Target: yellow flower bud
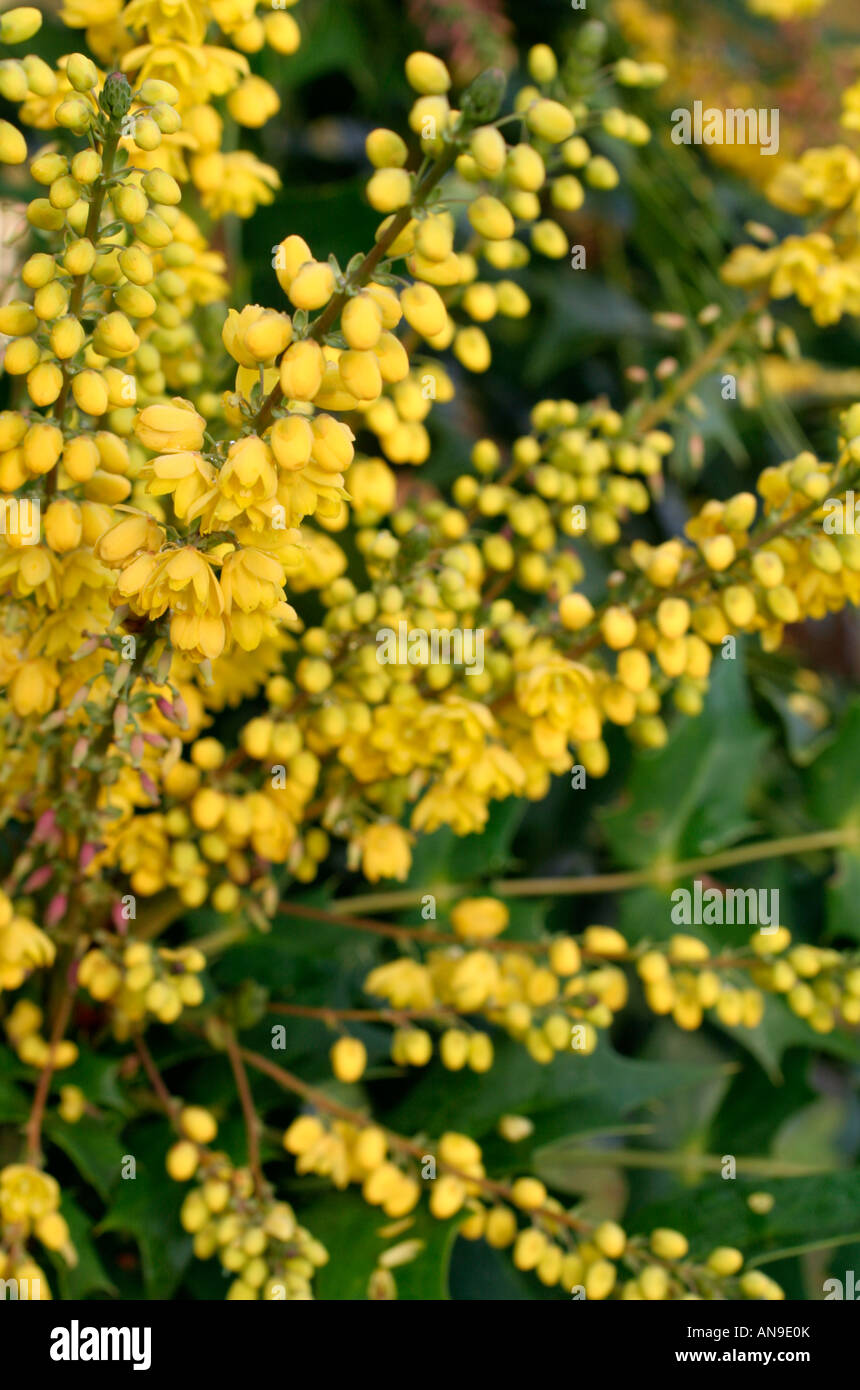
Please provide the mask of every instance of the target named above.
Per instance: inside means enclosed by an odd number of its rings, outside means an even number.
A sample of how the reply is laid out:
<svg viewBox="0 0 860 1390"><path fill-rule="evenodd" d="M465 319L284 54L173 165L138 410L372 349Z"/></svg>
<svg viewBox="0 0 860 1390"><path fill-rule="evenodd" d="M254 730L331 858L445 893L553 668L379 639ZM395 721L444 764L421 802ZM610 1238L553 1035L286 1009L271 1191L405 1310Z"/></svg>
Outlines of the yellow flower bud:
<svg viewBox="0 0 860 1390"><path fill-rule="evenodd" d="M89 129L93 122L95 114L91 105L80 96L66 98L55 110L55 119L58 125L70 130L77 135L82 135Z"/></svg>
<svg viewBox="0 0 860 1390"><path fill-rule="evenodd" d="M40 29L42 22L42 14L38 9L31 7L17 7L7 11L0 16L0 42L7 44L17 44L25 42L35 35Z"/></svg>
<svg viewBox="0 0 860 1390"><path fill-rule="evenodd" d="M66 75L73 88L80 93L85 93L91 90L96 84L98 80L98 72L92 60L80 53L69 55L66 66Z"/></svg>
<svg viewBox="0 0 860 1390"><path fill-rule="evenodd" d="M59 367L52 363L41 363L33 368L27 375L27 391L35 405L42 407L52 404L59 396L63 383L63 376ZM5 365L8 371L12 370L9 364L9 357L15 344L13 344L7 352Z"/></svg>
<svg viewBox="0 0 860 1390"><path fill-rule="evenodd" d="M660 1258L670 1260L676 1260L683 1259L688 1252L689 1244L686 1238L681 1233L669 1228L659 1228L652 1231L650 1238L650 1247L654 1254Z"/></svg>
<svg viewBox="0 0 860 1390"><path fill-rule="evenodd" d="M311 424L313 439L312 455L315 462L327 472L336 473L341 472L348 468L353 458L353 434L348 426L329 415L315 416Z"/></svg>
<svg viewBox="0 0 860 1390"><path fill-rule="evenodd" d="M338 362L339 375L348 392L359 401L376 401L382 392L382 377L377 359L373 352L348 350L341 355Z"/></svg>
<svg viewBox="0 0 860 1390"><path fill-rule="evenodd" d="M394 167L402 167L406 162L408 151L405 143L399 134L388 129L378 128L370 132L366 138L365 148L368 159L375 168Z"/></svg>
<svg viewBox="0 0 860 1390"><path fill-rule="evenodd" d="M39 361L40 351L37 343L33 338L25 337L12 342L8 345L3 363L6 373L10 375L21 375L29 373Z"/></svg>
<svg viewBox="0 0 860 1390"><path fill-rule="evenodd" d="M157 453L171 453L189 451L199 451L203 445L203 435L206 423L189 402L177 397L170 404L146 406L138 415L134 427L135 435L143 446Z"/></svg>
<svg viewBox="0 0 860 1390"><path fill-rule="evenodd" d="M310 260L300 267L292 280L287 292L290 299L296 308L310 311L323 307L332 296L335 286L333 270L328 263Z"/></svg>
<svg viewBox="0 0 860 1390"><path fill-rule="evenodd" d="M290 55L296 52L300 45L301 35L298 25L291 15L280 12L265 15L263 21L266 43L276 52L281 54Z"/></svg>
<svg viewBox="0 0 860 1390"><path fill-rule="evenodd" d="M505 240L514 235L514 221L508 208L498 199L490 195L482 195L470 204L467 215L472 226L479 235L489 240Z"/></svg>
<svg viewBox="0 0 860 1390"><path fill-rule="evenodd" d="M159 204L171 206L180 204L181 198L181 190L179 185L173 177L160 169L154 169L147 172L143 177L141 186L143 191L152 202Z"/></svg>
<svg viewBox="0 0 860 1390"><path fill-rule="evenodd" d="M360 1040L343 1036L330 1048L330 1059L335 1078L345 1082L355 1082L361 1077L365 1070L367 1059L366 1049Z"/></svg>
<svg viewBox="0 0 860 1390"><path fill-rule="evenodd" d="M173 1180L181 1182L187 1181L194 1176L199 1164L199 1155L197 1145L187 1140L182 1140L173 1145L168 1152L166 1159L166 1168L169 1175Z"/></svg>
<svg viewBox="0 0 860 1390"><path fill-rule="evenodd" d="M47 422L37 422L30 426L24 437L23 444L24 461L29 471L37 475L46 474L55 466L63 447L62 431L54 424Z"/></svg>
<svg viewBox="0 0 860 1390"><path fill-rule="evenodd" d="M56 356L62 360L71 359L82 347L85 340L85 333L83 327L76 318L69 316L57 320L52 327L50 335L51 347Z"/></svg>
<svg viewBox="0 0 860 1390"><path fill-rule="evenodd" d="M419 283L408 287L400 294L400 303L404 316L409 324L425 338L430 338L441 332L447 322L447 313L444 303L436 290L431 286Z"/></svg>
<svg viewBox="0 0 860 1390"><path fill-rule="evenodd" d="M532 104L526 111L526 122L530 130L543 139L554 144L562 142L572 135L575 127L574 117L568 108L557 101L541 99Z"/></svg>
<svg viewBox="0 0 860 1390"><path fill-rule="evenodd" d="M44 516L45 539L50 549L58 553L63 553L76 549L80 543L82 535L82 527L80 510L76 503L67 498L60 498L51 502Z"/></svg>
<svg viewBox="0 0 860 1390"><path fill-rule="evenodd" d="M405 68L407 80L414 90L424 95L440 95L446 93L451 85L451 77L443 61L431 54L423 51L415 51L406 59Z"/></svg>
<svg viewBox="0 0 860 1390"><path fill-rule="evenodd" d="M99 464L98 450L93 440L85 436L78 436L66 442L62 458L63 466L72 482L81 483L91 479Z"/></svg>
<svg viewBox="0 0 860 1390"><path fill-rule="evenodd" d="M102 168L102 162L101 157L95 149L86 149L78 152L72 159L71 170L73 177L82 185L91 185L100 175Z"/></svg>
<svg viewBox="0 0 860 1390"><path fill-rule="evenodd" d="M356 350L372 350L378 344L383 330L382 311L376 300L369 293L363 292L350 299L345 306L341 316L341 329L349 347Z"/></svg>
<svg viewBox="0 0 860 1390"><path fill-rule="evenodd" d="M622 934L613 928L602 926L587 926L583 936L583 947L586 952L609 958L618 958L626 955L628 950L628 943Z"/></svg>
<svg viewBox="0 0 860 1390"><path fill-rule="evenodd" d="M148 78L141 85L139 91L140 100L147 105L153 105L163 102L175 107L179 100L179 93L176 87L167 81L158 79Z"/></svg>
<svg viewBox="0 0 860 1390"><path fill-rule="evenodd" d="M735 559L736 552L734 544L730 536L726 535L718 535L703 540L700 547L705 562L710 569L720 572L728 568Z"/></svg>
<svg viewBox="0 0 860 1390"><path fill-rule="evenodd" d="M0 163L15 165L23 163L27 156L27 149L26 142L20 131L5 120L0 120Z"/></svg>
<svg viewBox="0 0 860 1390"><path fill-rule="evenodd" d="M721 1277L731 1277L739 1272L743 1264L743 1255L740 1251L732 1247L716 1247L708 1257L706 1263L708 1268L714 1273Z"/></svg>
<svg viewBox="0 0 860 1390"><path fill-rule="evenodd" d="M85 369L74 376L72 380L72 392L75 402L84 413L93 416L102 416L109 408L109 398L106 384L99 373L90 369Z"/></svg>
<svg viewBox="0 0 860 1390"><path fill-rule="evenodd" d="M412 182L410 174L404 169L397 167L376 169L367 185L367 197L370 204L376 211L386 213L396 212L409 203L412 190Z"/></svg>
<svg viewBox="0 0 860 1390"><path fill-rule="evenodd" d="M280 383L282 392L287 400L312 401L321 387L325 366L325 360L321 347L313 340L307 339L293 344L286 350L280 362Z"/></svg>
<svg viewBox="0 0 860 1390"><path fill-rule="evenodd" d="M231 115L238 124L250 128L259 128L277 112L280 107L280 99L274 88L264 78L252 73L228 94L227 105Z"/></svg>
<svg viewBox="0 0 860 1390"><path fill-rule="evenodd" d="M210 1144L217 1135L217 1125L214 1118L207 1109L197 1106L189 1106L182 1109L179 1118L179 1125L186 1138L198 1144Z"/></svg>

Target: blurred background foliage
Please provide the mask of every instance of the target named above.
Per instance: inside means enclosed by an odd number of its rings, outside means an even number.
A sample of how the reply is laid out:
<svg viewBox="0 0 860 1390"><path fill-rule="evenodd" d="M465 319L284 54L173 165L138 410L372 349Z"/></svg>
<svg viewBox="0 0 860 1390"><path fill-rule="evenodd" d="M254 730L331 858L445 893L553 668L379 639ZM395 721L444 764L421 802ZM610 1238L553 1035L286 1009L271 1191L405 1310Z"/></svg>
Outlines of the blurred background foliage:
<svg viewBox="0 0 860 1390"><path fill-rule="evenodd" d="M639 389L628 369L694 359L707 340L694 317L708 303L736 313L739 301L719 280L718 268L750 219L789 233L793 219L767 205L760 186L775 164L737 149L719 161L669 142L671 109L697 101L781 108L781 157L839 138L839 93L860 68L860 11L855 0L832 0L813 21L781 26L750 14L742 0L588 0L587 13L544 0L300 0L302 48L289 59L266 52L250 60L283 97L279 118L242 138L281 173L282 189L247 225L230 219L215 235L230 264L233 303L282 304L271 268L272 249L288 233L300 233L320 258L332 251L342 264L371 242L377 218L365 201L364 137L377 124L403 130L410 101L402 61L414 47L439 52L463 82L491 63L510 70L533 42L548 42L563 56L587 16L608 22L607 61L625 52L668 62L667 86L637 98L655 133L645 150L621 148L622 184L612 193L591 193L582 212L559 215L572 243L586 246L587 272L536 258L522 276L534 308L528 320L494 323L492 370L478 378L447 362L458 383L456 401L432 413L432 458L402 485L442 487L465 468L471 440L484 433L504 443L527 429L528 410L540 397L607 398L621 409ZM283 1064L354 1105L372 1087L376 1114L403 1132L465 1129L482 1143L490 1176L532 1169L567 1200L623 1218L631 1231L668 1223L691 1235L694 1254L735 1242L759 1257L791 1298L821 1298L823 1279L860 1266L860 1039L842 1032L819 1037L773 998L760 1030L726 1029L710 1021L690 1035L633 1003L594 1055L537 1066L521 1048L502 1043L489 1075L442 1074L438 1061L407 1079L389 1061L384 1031L360 1026L372 1062L360 1087L344 1087L329 1078L327 1030L317 1021L291 1021ZM458 840L443 830L419 843L409 883L416 907L389 919L415 924L420 896L450 882L624 870L709 854L738 844L860 822L860 711L856 617L840 615L790 632L789 649L773 656L740 642L736 662L718 662L704 714L694 721L678 715L664 750L635 754L619 732L608 777L577 792L559 778L546 802L497 804L485 835ZM67 1212L82 1261L58 1277L65 1296L221 1297L221 1272L193 1260L176 1216L183 1192L163 1173L168 1125L155 1115L128 1122L110 1043L88 1051L64 1076L103 1106L103 1120L48 1121L47 1136L80 1177L80 1207ZM701 414L680 419L662 496L632 530L655 542L677 533L702 500L748 488L759 470L808 446L831 457L838 410L860 398L857 322L819 330L795 302L779 306L773 352L738 362L740 400L722 401L718 374L700 384ZM265 994L338 1008L361 999L361 978L387 951L375 938L282 916L272 932L225 950L211 970L218 988L232 989L248 1047L268 1047ZM846 850L767 860L711 877L707 883L780 890L781 920L799 940L846 945L860 940L860 855ZM515 1299L563 1297L514 1270L507 1255L456 1238L455 1228L419 1215L410 1233L427 1242L423 1257L397 1272L401 1298ZM304 1223L339 1252L319 1278L320 1298L362 1298L382 1245L378 1217L352 1192L336 1193L314 1178L285 1186ZM668 889L641 888L615 895L512 900L511 938L611 922L633 940L671 934ZM205 1044L178 1044L156 1028L152 1048L178 1094L219 1111L223 1143L238 1159L245 1143L228 1065L212 1065ZM0 1107L11 1122L22 1105L17 1059L6 1053L0 1070ZM337 864L305 897L317 905L362 889ZM509 1112L530 1116L534 1133L514 1146L494 1137L498 1119ZM290 1109L271 1082L254 1078L259 1104L275 1126ZM223 928L223 919L202 908L179 928L181 939ZM586 550L586 591L603 589L607 560ZM50 22L40 37L46 55L68 48L68 33ZM772 1212L756 1216L744 1199L757 1188L775 1193ZM142 1183L118 1180L121 1154L135 1154ZM714 944L743 942L744 928L703 929ZM726 1153L738 1159L737 1180L719 1176ZM683 328L666 328L653 315L683 314ZM0 193L14 202L17 188L8 170ZM263 1154L283 1156L276 1127ZM111 1214L90 1230L103 1201ZM213 352L222 314L213 310Z"/></svg>

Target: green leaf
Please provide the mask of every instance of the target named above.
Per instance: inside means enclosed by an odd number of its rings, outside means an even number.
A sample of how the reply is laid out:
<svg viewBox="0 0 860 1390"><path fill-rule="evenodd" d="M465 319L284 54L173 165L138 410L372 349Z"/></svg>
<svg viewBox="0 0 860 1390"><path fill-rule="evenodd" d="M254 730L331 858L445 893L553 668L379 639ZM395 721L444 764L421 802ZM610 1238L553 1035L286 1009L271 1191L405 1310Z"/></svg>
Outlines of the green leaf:
<svg viewBox="0 0 860 1390"><path fill-rule="evenodd" d="M850 849L838 850L835 856L835 869L825 888L825 899L827 918L827 934L829 938L847 937L860 942L860 914L857 910L857 905L860 900L860 852Z"/></svg>
<svg viewBox="0 0 860 1390"><path fill-rule="evenodd" d="M857 768L860 763L860 700L855 700L844 715L836 738L811 766L808 773L809 802L811 812L821 825L846 828L860 826L860 790L857 779ZM844 848L835 853L835 872L827 883L825 897L829 938L847 937L860 941L860 917L856 907L860 890L860 849Z"/></svg>
<svg viewBox="0 0 860 1390"><path fill-rule="evenodd" d="M392 1270L397 1286L398 1298L421 1301L446 1299L448 1270L451 1248L456 1235L457 1221L435 1221L422 1203L412 1214L408 1228L392 1237L379 1234L393 1223L379 1210L369 1207L355 1190L328 1194L299 1208L299 1221L329 1249L330 1261L316 1274L314 1288L317 1299L327 1300L366 1300L369 1279L383 1252L406 1241L420 1240L424 1247L415 1259Z"/></svg>
<svg viewBox="0 0 860 1390"><path fill-rule="evenodd" d="M121 1166L124 1150L117 1137L117 1123L104 1117L97 1119L86 1115L72 1125L54 1113L46 1116L44 1130L46 1137L64 1152L87 1182L107 1201L121 1177Z"/></svg>
<svg viewBox="0 0 860 1390"><path fill-rule="evenodd" d="M136 1160L136 1177L121 1180L114 1194L107 1214L97 1228L97 1232L117 1231L132 1237L140 1249L144 1282L144 1296L150 1299L169 1299L180 1282L185 1268L191 1257L191 1239L182 1229L179 1217L181 1205L188 1187L170 1180L165 1169L165 1157L173 1137L167 1121L150 1117L132 1126L132 1132L126 1139L127 1151Z"/></svg>
<svg viewBox="0 0 860 1390"><path fill-rule="evenodd" d="M765 1188L777 1199L770 1213L760 1216L749 1209L746 1199L750 1192L762 1189L763 1184L728 1179L676 1193L671 1200L646 1206L630 1218L629 1230L646 1231L665 1225L682 1230L690 1240L693 1255L701 1256L717 1245L732 1245L758 1255L811 1240L822 1241L858 1230L860 1206L860 1172L841 1173L768 1181Z"/></svg>
<svg viewBox="0 0 860 1390"><path fill-rule="evenodd" d="M856 824L860 813L860 787L857 780L857 769L860 764L860 699L856 699L848 708L843 717L836 737L810 767L808 773L809 800L812 814L823 826L838 826Z"/></svg>
<svg viewBox="0 0 860 1390"><path fill-rule="evenodd" d="M96 1106L105 1106L128 1114L132 1108L124 1090L119 1082L120 1059L98 1054L82 1046L75 1064L54 1077L54 1085L74 1085L82 1090L90 1103Z"/></svg>
<svg viewBox="0 0 860 1390"><path fill-rule="evenodd" d="M117 1291L102 1263L91 1236L92 1221L64 1192L62 1203L62 1212L69 1225L71 1241L75 1248L77 1256L77 1264L70 1269L60 1255L53 1256L60 1296L64 1300L85 1298L90 1295L104 1293L115 1296Z"/></svg>
<svg viewBox="0 0 860 1390"><path fill-rule="evenodd" d="M490 1130L504 1113L534 1115L578 1103L580 1107L587 1102L588 1112L603 1121L619 1117L658 1097L685 1086L695 1086L718 1073L718 1067L643 1061L619 1055L603 1036L592 1056L558 1055L548 1066L535 1063L520 1043L504 1038L496 1041L494 1068L487 1076L461 1071L452 1086L450 1076L436 1066L427 1070L400 1103L386 1117L386 1123L400 1132L428 1131L438 1135L447 1129L463 1130L476 1138Z"/></svg>
<svg viewBox="0 0 860 1390"><path fill-rule="evenodd" d="M711 689L702 715L678 723L662 751L641 754L635 759L622 804L601 814L604 832L618 864L647 868L662 860L671 862L702 853L712 853L738 841L755 827L748 813L749 798L759 775L759 763L772 736L751 713L740 661L715 661Z"/></svg>
<svg viewBox="0 0 860 1390"><path fill-rule="evenodd" d="M721 1028L745 1047L759 1062L776 1086L783 1081L781 1065L784 1053L791 1047L802 1046L850 1061L860 1062L860 1041L837 1029L827 1034L816 1033L806 1022L793 1014L781 998L765 995L765 1011L760 1023L755 1029L726 1027L713 1017L714 1026Z"/></svg>
<svg viewBox="0 0 860 1390"><path fill-rule="evenodd" d="M414 849L412 866L406 886L415 887L417 909L422 894L433 891L436 885L469 880L501 873L509 866L511 844L526 811L526 805L514 797L505 801L492 803L487 824L482 833L458 837L447 827L420 838Z"/></svg>

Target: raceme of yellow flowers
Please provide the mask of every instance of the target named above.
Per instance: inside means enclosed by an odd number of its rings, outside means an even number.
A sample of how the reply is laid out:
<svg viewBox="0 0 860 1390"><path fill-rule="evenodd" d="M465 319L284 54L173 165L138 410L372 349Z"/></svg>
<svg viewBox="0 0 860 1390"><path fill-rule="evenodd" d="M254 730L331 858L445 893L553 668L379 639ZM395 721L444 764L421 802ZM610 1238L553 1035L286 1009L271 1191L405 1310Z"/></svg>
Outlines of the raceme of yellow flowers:
<svg viewBox="0 0 860 1390"><path fill-rule="evenodd" d="M585 26L572 73L545 44L528 53L528 79L506 109L503 75L488 71L454 101L445 63L420 51L405 62L414 97L406 131L372 130L366 197L380 219L374 244L343 267L287 229L273 259L272 305L229 308L223 322L223 375L200 340L197 311L227 298L224 260L208 246L212 220L271 201L278 176L246 151L221 152L224 121L259 127L278 110L278 96L246 61L266 44L289 55L300 41L292 15L236 2L69 0L61 16L89 45L51 67L33 53L0 61L0 95L19 106L22 129L0 121L0 161L29 168L31 244L15 297L0 308L13 406L0 414L0 484L8 523L0 542L3 815L30 832L0 899L0 989L13 995L38 971L72 971L73 985L108 1007L117 1040L139 1039L149 1019L172 1024L205 997L205 952L152 939L186 909L205 904L266 930L284 878L312 882L337 837L369 881L407 878L415 836L448 825L460 836L483 829L493 800L542 797L573 756L592 777L608 770L607 725L649 749L664 744L666 701L692 716L701 709L715 647L741 632L777 649L786 624L837 611L860 593L860 538L822 534L823 503L850 488L860 462L860 405L846 412L833 463L805 453L761 474L755 490L704 505L682 538L618 551L622 581L597 609L583 595L582 516L593 545L615 548L630 516L648 511L674 439L643 401L622 415L602 402L540 401L511 448L479 438L446 498L407 486L432 447L426 421L455 391L442 353L476 374L490 367L495 317L525 318L532 307L516 276L533 255L566 258L569 239L545 207L568 213L620 180L615 164L591 147L588 131L639 147L651 132L617 95L662 81L660 65L619 60L609 92L597 79L601 26ZM495 899L465 899L452 911L453 944L378 966L364 983L369 995L428 1021L392 1029L392 1057L399 1066L426 1065L436 1044L445 1067L486 1071L494 1060L490 1028L502 1029L543 1064L564 1047L590 1053L629 995L625 965L634 965L650 1008L690 1030L712 1009L724 1023L756 1026L769 991L822 1032L859 1019L860 979L851 959L791 943L785 929L717 962L693 936L635 953L607 926L525 950L500 944L508 913ZM439 1139L431 1212L502 1249L548 1284L583 1285L587 1298L780 1297L780 1290L728 1249L692 1265L682 1234L658 1230L645 1244L609 1222L588 1231L528 1177L502 1197L487 1184L475 1141L450 1133ZM260 1177L212 1150L213 1117L170 1100L178 1140L167 1159L172 1178L197 1182L182 1210L197 1253L236 1274L229 1297L306 1298L326 1253ZM725 270L730 282L800 297L822 324L858 310L852 258L860 164L848 151L811 151L780 183L778 205L827 218L828 229L765 251L739 247ZM313 1095L284 1138L300 1169L355 1184L391 1217L407 1216L420 1197L414 1145ZM27 1242L73 1257L54 1182L42 1172L36 1123L25 1162L0 1172L0 1274L42 1279ZM76 1061L75 1042L50 1033L40 1007L19 994L3 1020L10 1047L42 1078ZM379 630L482 632L481 663L379 658ZM263 702L230 748L206 731L216 714L253 697ZM0 41L19 50L37 33L42 16L29 6L0 15ZM364 1046L346 1034L331 1049L334 1076L349 1082L364 1072ZM415 1255L408 1243L377 1271L378 1297L390 1296L393 1266ZM338 535L348 529L360 561L351 578ZM77 1119L86 1100L66 1087L61 1114ZM379 454L355 453L359 430L376 437ZM160 895L158 921L128 905ZM301 616L307 593L325 615L314 625Z"/></svg>

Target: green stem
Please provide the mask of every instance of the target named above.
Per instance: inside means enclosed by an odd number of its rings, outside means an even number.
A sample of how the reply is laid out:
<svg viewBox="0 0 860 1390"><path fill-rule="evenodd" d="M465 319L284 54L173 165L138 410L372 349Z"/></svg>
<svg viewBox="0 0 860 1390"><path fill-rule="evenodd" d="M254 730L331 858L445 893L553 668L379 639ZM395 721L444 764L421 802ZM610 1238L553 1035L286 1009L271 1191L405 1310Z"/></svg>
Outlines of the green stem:
<svg viewBox="0 0 860 1390"><path fill-rule="evenodd" d="M95 244L108 181L111 177L122 127L110 123L102 149L102 170L92 195L83 237ZM67 362L62 366L63 382L61 390L54 407L54 418L62 426L73 374ZM69 302L68 313L71 317L79 318L88 279L88 272L76 276ZM58 471L55 466L46 479L46 497L50 498L56 492Z"/></svg>
<svg viewBox="0 0 860 1390"><path fill-rule="evenodd" d="M816 1240L807 1243L764 1253L746 1262L745 1270L753 1269L766 1264L819 1250L835 1248L842 1245L860 1243L860 1232L835 1237Z"/></svg>
<svg viewBox="0 0 860 1390"><path fill-rule="evenodd" d="M590 1167L620 1167L645 1170L694 1171L702 1173L720 1172L723 1160L719 1155L688 1153L673 1151L663 1153L631 1149L599 1149L558 1146L553 1152L573 1166ZM770 1179L808 1176L837 1171L833 1165L796 1163L775 1159L750 1157L736 1159L738 1174Z"/></svg>
<svg viewBox="0 0 860 1390"><path fill-rule="evenodd" d="M367 283L392 244L412 219L415 210L423 205L428 195L454 164L458 153L457 146L452 146L430 168L423 178L419 179L409 204L395 215L389 226L349 279L345 289L332 298L321 315L312 324L306 337L320 342L335 324L353 291ZM253 421L254 433L262 434L271 422L274 411L284 398L279 382L272 389Z"/></svg>
<svg viewBox="0 0 860 1390"><path fill-rule="evenodd" d="M485 887L490 893L510 897L571 896L622 891L648 886L667 887L678 879L717 868L860 844L860 826L849 826L774 839L674 863L658 863L646 869L573 877L555 877L514 880L493 880ZM398 890L333 900L332 909L348 909L353 913L397 911L415 905L419 895L417 890ZM448 901L474 893L475 884L439 884L433 891L437 901Z"/></svg>

